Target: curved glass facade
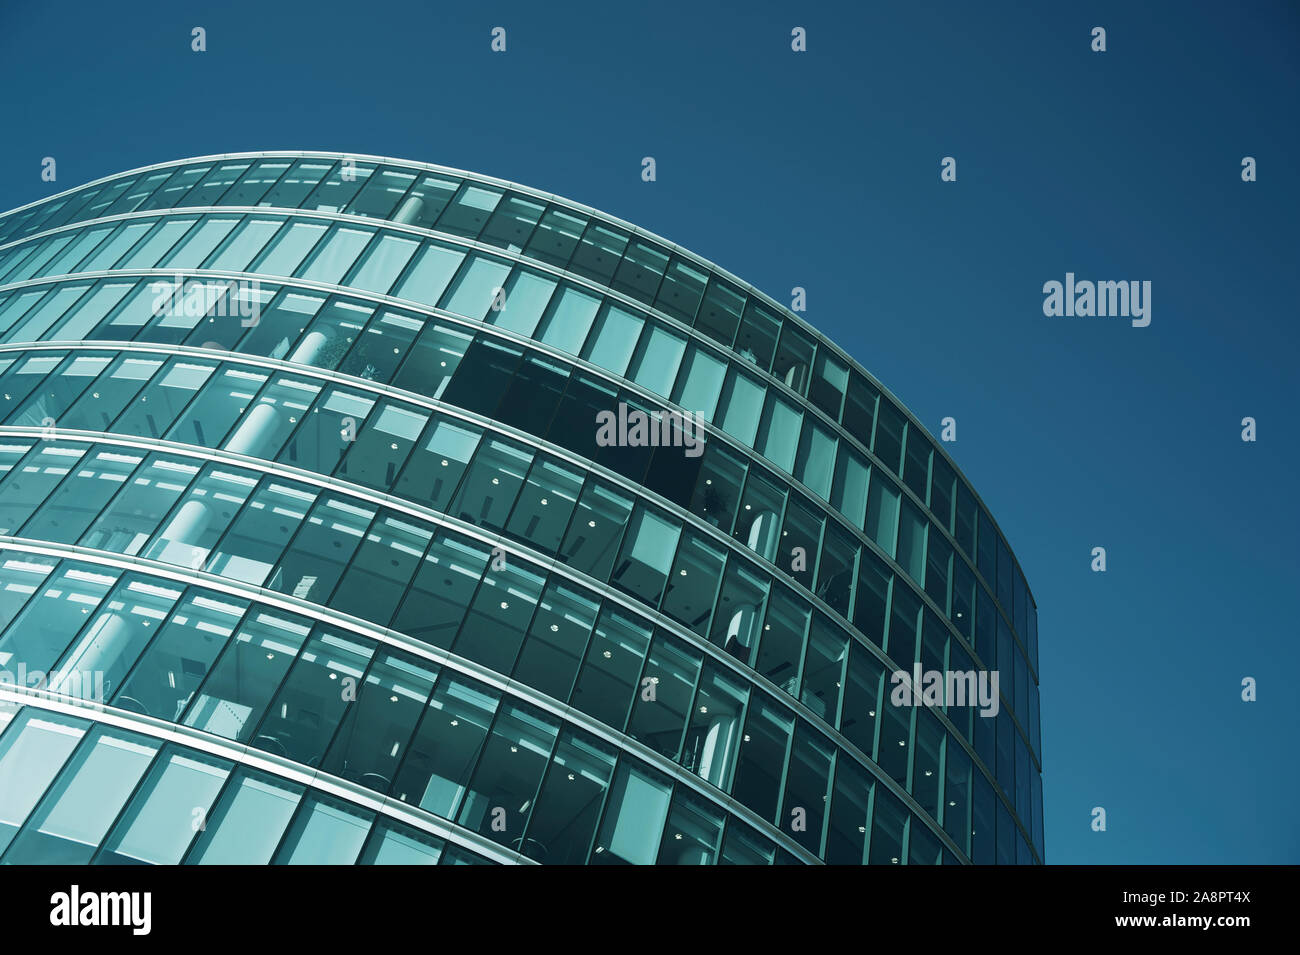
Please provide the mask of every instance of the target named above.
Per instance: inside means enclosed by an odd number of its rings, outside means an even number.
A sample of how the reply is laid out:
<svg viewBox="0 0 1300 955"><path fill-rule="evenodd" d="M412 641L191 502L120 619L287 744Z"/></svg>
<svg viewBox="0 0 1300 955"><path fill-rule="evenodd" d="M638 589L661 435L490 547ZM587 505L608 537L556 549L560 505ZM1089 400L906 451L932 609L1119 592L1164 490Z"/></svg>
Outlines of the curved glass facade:
<svg viewBox="0 0 1300 955"><path fill-rule="evenodd" d="M921 424L857 363L775 301L689 252L589 208L498 180L426 165L321 154L257 154L180 161L112 177L0 216L0 666L10 678L0 754L0 862L1037 863L1043 858L1036 610L1023 574L985 507ZM895 706L891 673L996 671L996 713L951 701ZM655 447L600 440L597 416L623 407L664 425ZM76 801L111 792L89 825Z"/></svg>

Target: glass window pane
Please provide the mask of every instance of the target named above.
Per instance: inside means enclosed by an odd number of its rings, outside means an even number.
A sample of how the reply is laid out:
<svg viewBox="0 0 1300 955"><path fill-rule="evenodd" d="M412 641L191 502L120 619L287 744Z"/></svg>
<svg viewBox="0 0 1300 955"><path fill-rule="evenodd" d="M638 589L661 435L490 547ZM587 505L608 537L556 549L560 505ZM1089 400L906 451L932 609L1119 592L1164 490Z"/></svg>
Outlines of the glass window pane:
<svg viewBox="0 0 1300 955"><path fill-rule="evenodd" d="M806 653L799 699L815 714L833 725L837 723L841 690L845 676L845 669L848 651L848 636L837 626L833 625L825 615L819 612L814 615L813 626Z"/></svg>
<svg viewBox="0 0 1300 955"><path fill-rule="evenodd" d="M308 796L289 829L275 858L275 864L304 865L350 865L356 861L374 818L373 814L343 800L321 794L312 793Z"/></svg>
<svg viewBox="0 0 1300 955"><path fill-rule="evenodd" d="M587 224L586 220L572 212L553 207L545 212L528 242L526 250L528 256L562 268L567 265Z"/></svg>
<svg viewBox="0 0 1300 955"><path fill-rule="evenodd" d="M476 320L482 320L502 292L510 268L507 263L481 256L475 256L462 269L441 303L442 308L452 313Z"/></svg>
<svg viewBox="0 0 1300 955"><path fill-rule="evenodd" d="M447 178L440 175L424 175L413 187L393 217L393 221L422 228L431 228L454 196L460 184L458 180Z"/></svg>
<svg viewBox="0 0 1300 955"><path fill-rule="evenodd" d="M284 174L261 200L258 205L288 208L296 208L302 205L303 201L334 166L333 161L316 159L303 159L295 162L292 168Z"/></svg>
<svg viewBox="0 0 1300 955"><path fill-rule="evenodd" d="M392 628L433 646L450 647L489 558L488 545L457 535L443 532L437 535L424 557L400 608L391 623Z"/></svg>
<svg viewBox="0 0 1300 955"><path fill-rule="evenodd" d="M708 421L712 421L725 375L726 367L725 362L693 344L689 349L671 396L674 403Z"/></svg>
<svg viewBox="0 0 1300 955"><path fill-rule="evenodd" d="M383 652L366 674L364 681L356 690L355 702L348 708L321 767L322 771L353 781L386 796L434 685L438 668L422 660L395 653Z"/></svg>
<svg viewBox="0 0 1300 955"><path fill-rule="evenodd" d="M114 832L107 841L97 861L101 864L138 863L161 865L179 864L200 826L206 825L206 815L230 772L231 764L208 755L174 750L157 759L149 775L126 809Z"/></svg>
<svg viewBox="0 0 1300 955"><path fill-rule="evenodd" d="M19 713L0 740L0 855L6 849L73 750L81 740L88 724L64 715L29 707Z"/></svg>
<svg viewBox="0 0 1300 955"><path fill-rule="evenodd" d="M888 401L881 401L878 412L878 419L872 451L895 475L901 472L901 458L905 419Z"/></svg>
<svg viewBox="0 0 1300 955"><path fill-rule="evenodd" d="M835 468L833 492L830 499L833 506L859 528L864 527L868 497L868 466L864 458L846 443L840 443Z"/></svg>
<svg viewBox="0 0 1300 955"><path fill-rule="evenodd" d="M699 307L708 275L698 267L675 257L668 267L655 301L655 307L687 324L691 324Z"/></svg>
<svg viewBox="0 0 1300 955"><path fill-rule="evenodd" d="M707 635L727 553L722 547L692 531L684 534L669 576L662 604L662 612L702 636Z"/></svg>
<svg viewBox="0 0 1300 955"><path fill-rule="evenodd" d="M114 308L133 287L133 283L119 282L108 282L101 285L92 293L82 300L70 314L52 330L43 336L45 340L60 341L79 341L88 337L88 333Z"/></svg>
<svg viewBox="0 0 1300 955"><path fill-rule="evenodd" d="M746 664L751 664L758 642L760 626L763 619L770 578L757 572L743 561L734 559L728 565L710 636L711 642L721 647Z"/></svg>
<svg viewBox="0 0 1300 955"><path fill-rule="evenodd" d="M608 799L603 820L591 861L597 864L617 864L648 865L656 861L664 825L667 819L672 792L671 784L658 774L624 761L620 766Z"/></svg>
<svg viewBox="0 0 1300 955"><path fill-rule="evenodd" d="M540 600L529 629L529 634L513 672L515 679L547 695L562 701L568 700L593 629L600 604L595 596L557 579L552 579Z"/></svg>
<svg viewBox="0 0 1300 955"><path fill-rule="evenodd" d="M308 280L332 284L340 282L374 235L373 230L365 230L337 227L316 251L305 270L300 270L301 276Z"/></svg>
<svg viewBox="0 0 1300 955"><path fill-rule="evenodd" d="M530 337L536 328L557 284L555 280L524 270L516 270L507 283L504 292L504 303L500 309L493 308L487 316L487 322Z"/></svg>
<svg viewBox="0 0 1300 955"><path fill-rule="evenodd" d="M80 865L89 862L123 804L133 791L158 749L160 742L101 725L84 741L24 828L14 840L3 858L6 864Z"/></svg>
<svg viewBox="0 0 1300 955"><path fill-rule="evenodd" d="M415 240L390 234L384 234L373 244L357 272L348 283L352 287L386 295L419 246Z"/></svg>
<svg viewBox="0 0 1300 955"><path fill-rule="evenodd" d="M717 805L684 786L679 786L676 791L658 859L659 865L711 865L716 863L722 834L724 817L722 810Z"/></svg>
<svg viewBox="0 0 1300 955"><path fill-rule="evenodd" d="M317 222L295 221L290 223L278 233L268 251L264 253L254 267L254 271L264 274L289 276L293 274L312 248L327 230L327 225Z"/></svg>
<svg viewBox="0 0 1300 955"><path fill-rule="evenodd" d="M180 595L180 587L138 579L130 575L125 577L64 656L57 670L50 677L50 688L56 691L85 699L114 693L136 659L153 637ZM88 687L95 687L94 693L86 693Z"/></svg>
<svg viewBox="0 0 1300 955"><path fill-rule="evenodd" d="M435 418L422 437L423 446L411 456L396 483L393 491L399 496L444 510L475 453L481 434L479 430L461 422L443 418Z"/></svg>
<svg viewBox="0 0 1300 955"><path fill-rule="evenodd" d="M756 695L750 706L746 720L743 740L741 744L733 794L737 799L768 821L778 823L777 814L780 798L780 783L795 722L793 714L769 701L761 695Z"/></svg>
<svg viewBox="0 0 1300 955"><path fill-rule="evenodd" d="M323 630L313 635L301 652L251 743L255 747L309 766L318 765L350 701L342 689L348 679L354 689L359 686L375 647L363 639Z"/></svg>
<svg viewBox="0 0 1300 955"><path fill-rule="evenodd" d="M776 341L781 329L781 322L764 306L758 304L756 300L750 299L748 303L735 345L735 349L744 358L765 371L770 370L775 353Z"/></svg>
<svg viewBox="0 0 1300 955"><path fill-rule="evenodd" d="M540 201L516 195L510 195L499 203L480 236L482 242L517 252L521 250L531 234L545 207Z"/></svg>
<svg viewBox="0 0 1300 955"><path fill-rule="evenodd" d="M186 860L187 864L220 865L264 865L269 863L279 841L303 794L303 787L277 777L241 770L210 817Z"/></svg>
<svg viewBox="0 0 1300 955"><path fill-rule="evenodd" d="M365 186L376 167L368 163L356 163L350 159L345 159L330 170L329 174L302 204L302 208L326 212L335 212L343 210L354 196Z"/></svg>
<svg viewBox="0 0 1300 955"><path fill-rule="evenodd" d="M399 297L428 306L436 305L464 258L465 253L435 245L426 245L415 261L411 269L394 294Z"/></svg>
<svg viewBox="0 0 1300 955"><path fill-rule="evenodd" d="M594 837L603 801L613 774L617 750L613 746L582 734L567 730L560 737L549 771L539 793L525 834L515 845L523 854L545 865L585 864Z"/></svg>
<svg viewBox="0 0 1300 955"><path fill-rule="evenodd" d="M449 512L463 520L498 531L503 529L532 462L532 451L525 446L501 439L491 439L481 444Z"/></svg>
<svg viewBox="0 0 1300 955"><path fill-rule="evenodd" d="M903 478L908 487L914 492L922 503L927 503L926 491L928 483L930 459L933 451L929 442L917 427L909 424L907 437L906 456Z"/></svg>
<svg viewBox="0 0 1300 955"><path fill-rule="evenodd" d="M645 665L627 729L628 735L673 761L680 760L683 734L691 718L691 709L702 662L701 653L660 630L656 635Z"/></svg>
<svg viewBox="0 0 1300 955"><path fill-rule="evenodd" d="M685 350L685 340L656 325L650 327L643 336L631 367L630 375L634 381L653 392L665 397L669 395Z"/></svg>
<svg viewBox="0 0 1300 955"><path fill-rule="evenodd" d="M736 774L736 787L740 790L740 771L737 767L737 748L747 745L741 741L740 725L749 697L749 684L709 663L699 680L699 687L690 714L690 724L686 730L686 738L681 748L681 765L724 791L731 790L732 774ZM780 762L775 772L780 773Z"/></svg>
<svg viewBox="0 0 1300 955"><path fill-rule="evenodd" d="M304 599L325 602L361 541L376 513L373 507L351 503L353 499L325 495L318 500L309 517L302 525L290 550L285 553L267 586L281 593L291 593Z"/></svg>
<svg viewBox="0 0 1300 955"><path fill-rule="evenodd" d="M454 653L502 673L509 673L513 669L517 655L537 606L545 579L540 567L518 559L512 559L499 568L495 560L484 575L452 648Z"/></svg>
<svg viewBox="0 0 1300 955"><path fill-rule="evenodd" d="M887 554L891 557L895 556L900 496L899 492L892 482L881 475L878 470L871 474L870 487L865 528L867 535Z"/></svg>
<svg viewBox="0 0 1300 955"><path fill-rule="evenodd" d="M577 356L586 339L600 304L600 299L587 292L568 285L562 285L559 293L552 298L537 335L539 341Z"/></svg>
<svg viewBox="0 0 1300 955"><path fill-rule="evenodd" d="M471 238L477 237L502 197L502 193L495 189L464 183L455 198L444 211L438 222L438 230L456 235Z"/></svg>
<svg viewBox="0 0 1300 955"><path fill-rule="evenodd" d="M798 720L790 757L780 821L781 827L806 849L815 854L820 854L823 824L830 795L829 789L833 750L832 743L804 721Z"/></svg>
<svg viewBox="0 0 1300 955"><path fill-rule="evenodd" d="M244 620L234 640L228 644L189 709L184 720L185 725L242 742L250 739L265 708L287 672L310 629L307 622L288 614L256 610Z"/></svg>
<svg viewBox="0 0 1300 955"><path fill-rule="evenodd" d="M796 477L823 500L830 500L832 480L835 470L837 440L825 427L810 416L804 424L797 457Z"/></svg>
<svg viewBox="0 0 1300 955"><path fill-rule="evenodd" d="M609 370L619 375L624 375L642 329L643 319L616 306L607 305L582 355L585 359L598 366Z"/></svg>
<svg viewBox="0 0 1300 955"><path fill-rule="evenodd" d="M412 828L410 829L382 819L376 825L357 863L365 865L436 865L441 856L445 845L443 840Z"/></svg>
<svg viewBox="0 0 1300 955"><path fill-rule="evenodd" d="M206 217L198 228L190 231L183 242L165 259L161 267L172 269L197 269L210 254L230 233L240 221L238 217Z"/></svg>
<svg viewBox="0 0 1300 955"><path fill-rule="evenodd" d="M232 271L245 271L252 260L263 250L270 239L283 224L283 220L273 219L250 218L246 220L214 258L210 265L212 269Z"/></svg>
<svg viewBox="0 0 1300 955"><path fill-rule="evenodd" d="M240 176L239 180L221 197L220 204L224 206L256 206L272 185L278 181L290 167L290 161L281 159L266 159L256 162Z"/></svg>
<svg viewBox="0 0 1300 955"><path fill-rule="evenodd" d="M347 210L347 214L383 219L390 215L414 180L414 174L402 172L392 169L383 169L370 176Z"/></svg>
<svg viewBox="0 0 1300 955"><path fill-rule="evenodd" d="M17 614L0 638L0 666L16 668L24 662L28 673L47 672L88 621L116 581L118 573L110 569L68 562L41 584L21 612Z"/></svg>
<svg viewBox="0 0 1300 955"><path fill-rule="evenodd" d="M643 506L635 514L621 552L618 565L611 579L615 585L653 607L657 607L665 585L681 531L680 525Z"/></svg>
<svg viewBox="0 0 1300 955"><path fill-rule="evenodd" d="M193 590L178 604L129 675L112 697L115 707L175 722L205 678L217 656L233 634L247 606L244 602L201 590Z"/></svg>
<svg viewBox="0 0 1300 955"><path fill-rule="evenodd" d="M772 370L773 375L784 382L789 388L802 395L807 391L813 359L814 346L807 336L797 328L793 322L785 322L783 328L780 343Z"/></svg>
<svg viewBox="0 0 1300 955"><path fill-rule="evenodd" d="M621 261L629 236L620 230L593 221L585 231L569 266L571 271L606 286L610 284L615 270Z"/></svg>
<svg viewBox="0 0 1300 955"><path fill-rule="evenodd" d="M632 510L633 497L601 481L589 480L583 492L559 554L563 561L576 569L602 580L607 578L614 565L615 558Z"/></svg>
<svg viewBox="0 0 1300 955"><path fill-rule="evenodd" d="M925 540L928 523L914 505L909 501L904 501L901 510L897 556L898 562L913 581L920 582L924 580Z"/></svg>
<svg viewBox="0 0 1300 955"><path fill-rule="evenodd" d="M616 271L612 287L629 295L646 304L653 303L668 261L667 251L644 240L632 240Z"/></svg>
<svg viewBox="0 0 1300 955"><path fill-rule="evenodd" d="M457 816L457 822L517 851L523 848L522 836L537 798L539 786L549 762L559 728L558 720L532 707L506 702L498 713Z"/></svg>
<svg viewBox="0 0 1300 955"><path fill-rule="evenodd" d="M733 369L729 374L720 405L721 427L744 446L753 446L763 408L765 389L761 384Z"/></svg>
<svg viewBox="0 0 1300 955"><path fill-rule="evenodd" d="M651 638L651 628L638 617L612 604L607 604L597 622L571 701L576 708L618 730L623 730L634 697L640 688L639 680Z"/></svg>
<svg viewBox="0 0 1300 955"><path fill-rule="evenodd" d="M444 673L429 701L420 724L412 739L391 791L397 799L446 818L454 818L485 741L497 707L499 696L476 682L455 674Z"/></svg>
<svg viewBox="0 0 1300 955"><path fill-rule="evenodd" d="M825 860L830 865L864 865L872 793L875 781L865 770L850 760L841 758L837 761L828 830Z"/></svg>

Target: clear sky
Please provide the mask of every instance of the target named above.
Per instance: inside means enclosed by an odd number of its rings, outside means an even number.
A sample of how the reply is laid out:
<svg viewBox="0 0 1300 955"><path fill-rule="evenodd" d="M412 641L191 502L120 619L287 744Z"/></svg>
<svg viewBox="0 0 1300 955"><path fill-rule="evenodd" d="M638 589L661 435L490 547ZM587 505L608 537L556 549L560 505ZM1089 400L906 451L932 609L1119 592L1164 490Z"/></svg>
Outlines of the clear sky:
<svg viewBox="0 0 1300 955"><path fill-rule="evenodd" d="M321 149L398 157L475 170L566 196L631 221L695 251L787 303L793 285L808 289L808 320L853 354L937 433L942 417L956 417L958 440L946 447L993 512L1022 564L1039 606L1046 835L1048 862L1300 863L1297 536L1300 523L1297 435L1300 9L1294 2L837 2L476 3L58 2L1 1L0 14L0 210L118 171L186 156L265 149ZM1043 316L1043 283L1078 279L1151 281L1151 323ZM791 28L806 27L808 52L791 52ZM1241 181L1242 156L1256 157L1258 182ZM192 27L207 29L207 53L190 51ZM957 182L940 182L942 157L957 159ZM1258 419L1258 441L1241 441L1242 417ZM57 183L39 180L44 156L57 159ZM1107 572L1089 570L1094 546L1107 548ZM1091 52L1092 27L1107 29L1107 52ZM1258 702L1240 700L1245 676L1258 679ZM642 157L657 159L657 182L640 180ZM1107 832L1090 830L1092 807L1107 809ZM494 26L506 28L507 52L489 50Z"/></svg>

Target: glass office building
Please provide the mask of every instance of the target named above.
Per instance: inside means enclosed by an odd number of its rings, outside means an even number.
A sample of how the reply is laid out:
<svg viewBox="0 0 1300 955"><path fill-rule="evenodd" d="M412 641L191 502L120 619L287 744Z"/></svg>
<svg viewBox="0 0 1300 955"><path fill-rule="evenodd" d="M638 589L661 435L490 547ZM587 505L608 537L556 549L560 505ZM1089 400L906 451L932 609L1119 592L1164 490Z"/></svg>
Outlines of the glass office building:
<svg viewBox="0 0 1300 955"><path fill-rule="evenodd" d="M512 183L429 165L322 153L249 153L173 162L108 177L0 216L0 862L894 864L1041 863L1043 856L1036 609L1023 573L986 508L921 424L853 359L776 301L692 253L596 210ZM895 706L891 672L998 672L996 715L950 700ZM619 411L652 422L661 442L599 441L597 415Z"/></svg>

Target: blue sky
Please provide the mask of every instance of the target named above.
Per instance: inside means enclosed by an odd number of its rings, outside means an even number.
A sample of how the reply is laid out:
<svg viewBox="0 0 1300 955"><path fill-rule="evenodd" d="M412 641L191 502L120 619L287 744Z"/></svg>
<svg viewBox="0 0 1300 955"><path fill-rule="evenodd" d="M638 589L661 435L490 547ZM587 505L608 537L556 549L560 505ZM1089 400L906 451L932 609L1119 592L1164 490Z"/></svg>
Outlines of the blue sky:
<svg viewBox="0 0 1300 955"><path fill-rule="evenodd" d="M1297 577L1297 312L1300 7L1283 2L1211 3L502 3L465 5L244 2L12 3L0 8L0 209L10 208L114 172L185 156L263 149L319 149L394 156L476 170L570 197L641 225L703 255L785 302L793 285L808 289L808 320L851 352L936 432L943 416L957 418L958 441L946 447L1000 522L1039 602L1047 855L1050 863L1300 863L1297 748ZM1143 329L1117 319L1044 317L1042 285L1069 272L1082 279L1151 281L1152 323ZM1240 181L1242 156L1258 159L1258 182ZM1258 703L1240 701L1242 677L1258 679ZM807 28L808 52L790 51L791 27ZM1089 571L1092 547L1107 548L1107 573ZM207 53L190 52L191 27L207 29ZM957 158L957 182L940 182L941 157ZM39 180L42 157L57 159L58 183ZM507 53L490 52L492 27L507 28ZM1107 808L1107 832L1090 831L1091 807ZM641 157L656 157L658 181L640 181ZM1256 417L1260 440L1243 443L1240 420ZM1107 52L1090 51L1092 27L1107 28Z"/></svg>

